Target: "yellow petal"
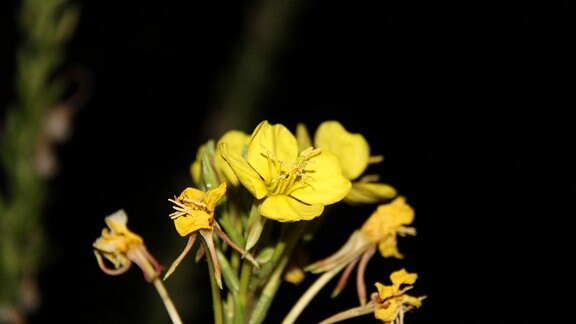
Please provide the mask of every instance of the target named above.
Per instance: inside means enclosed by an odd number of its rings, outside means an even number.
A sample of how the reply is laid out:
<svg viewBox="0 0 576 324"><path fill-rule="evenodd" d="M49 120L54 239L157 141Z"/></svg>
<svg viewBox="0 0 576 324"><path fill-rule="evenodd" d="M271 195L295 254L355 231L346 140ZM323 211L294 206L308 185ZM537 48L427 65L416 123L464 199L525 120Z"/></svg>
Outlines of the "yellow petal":
<svg viewBox="0 0 576 324"><path fill-rule="evenodd" d="M344 200L346 202L353 205L358 204L367 204L380 203L391 199L395 197L397 193L396 189L388 184L381 183L359 182L357 181L352 183L352 187L351 190Z"/></svg>
<svg viewBox="0 0 576 324"><path fill-rule="evenodd" d="M392 298L385 303L385 307L380 307L375 310L375 317L380 320L386 323L391 323L395 320L399 313L401 305L400 301L396 298Z"/></svg>
<svg viewBox="0 0 576 324"><path fill-rule="evenodd" d="M423 301L424 297L416 297L409 295L403 295L402 298L402 303L411 305L417 308L419 308L422 304L422 299Z"/></svg>
<svg viewBox="0 0 576 324"><path fill-rule="evenodd" d="M393 296L397 291L394 286L390 285L384 285L376 281L375 286L377 287L380 300L384 300Z"/></svg>
<svg viewBox="0 0 576 324"><path fill-rule="evenodd" d="M405 197L399 196L389 203L379 205L362 227L362 231L363 231L372 237L375 241L379 241L384 236L396 231L400 227L412 223L414 216L414 211L412 207L405 202Z"/></svg>
<svg viewBox="0 0 576 324"><path fill-rule="evenodd" d="M324 209L324 205L308 205L301 202L288 196L282 195L267 197L259 207L260 214L265 217L281 222L291 222L303 220L310 220L320 215Z"/></svg>
<svg viewBox="0 0 576 324"><path fill-rule="evenodd" d="M128 221L126 213L122 210L118 210L105 218L105 222L110 229L115 233L122 233L128 230L127 227L127 221Z"/></svg>
<svg viewBox="0 0 576 324"><path fill-rule="evenodd" d="M289 163L297 159L299 153L298 148L298 144L293 134L284 126L280 124L271 125L267 121L263 121L258 126L253 133L247 150L246 159L252 168L263 178L265 182L269 182L278 175L278 170L271 169L269 156L274 160Z"/></svg>
<svg viewBox="0 0 576 324"><path fill-rule="evenodd" d="M358 178L366 169L368 165L370 157L370 148L368 143L364 137L360 134L348 132L338 121L324 121L318 128L315 134L314 143L317 148L321 148L329 150L337 156L341 162L344 175L351 180Z"/></svg>
<svg viewBox="0 0 576 324"><path fill-rule="evenodd" d="M304 123L298 123L296 129L296 136L298 144L299 150L300 152L312 146L312 140L306 127Z"/></svg>
<svg viewBox="0 0 576 324"><path fill-rule="evenodd" d="M290 193L290 195L308 204L319 204L328 205L340 201L349 193L351 186L350 181L342 175L340 164L336 156L329 152L322 150L319 154L309 160L305 168L305 177L310 177L310 179L304 179L307 185L301 186L295 186L297 189Z"/></svg>
<svg viewBox="0 0 576 324"><path fill-rule="evenodd" d="M193 216L186 215L174 219L174 222L176 229L181 236L186 236L201 229L212 229L210 223L212 216L204 211L199 210L195 212Z"/></svg>
<svg viewBox="0 0 576 324"><path fill-rule="evenodd" d="M378 243L379 250L382 256L386 258L390 257L394 257L398 259L403 259L404 255L399 252L397 246L397 239L396 235L387 235L384 239L380 240L379 245Z"/></svg>
<svg viewBox="0 0 576 324"><path fill-rule="evenodd" d="M407 225L412 223L414 219L414 210L411 206L406 203L406 198L403 196L399 196L388 204L380 205L375 213L381 214L383 218L385 218L388 227L398 227L403 225Z"/></svg>
<svg viewBox="0 0 576 324"><path fill-rule="evenodd" d="M260 176L240 155L229 148L227 143L225 141L219 145L219 151L223 158L229 165L244 187L252 193L252 195L258 199L262 199L267 193L267 189L265 184Z"/></svg>
<svg viewBox="0 0 576 324"><path fill-rule="evenodd" d="M226 191L226 182L222 182L218 187L208 191L206 197L205 201L207 206L207 210L210 212L213 212L218 201L225 195Z"/></svg>
<svg viewBox="0 0 576 324"><path fill-rule="evenodd" d="M202 202L205 200L206 194L204 191L195 188L189 187L188 187L183 190L178 198L178 201L180 201L184 204L187 204L186 201L191 201Z"/></svg>
<svg viewBox="0 0 576 324"><path fill-rule="evenodd" d="M124 210L121 209L106 217L105 221L108 226L112 231L112 234L119 234L123 235L125 240L131 244L139 244L143 243L143 239L138 235L134 233L127 228L127 224L128 220L127 215Z"/></svg>
<svg viewBox="0 0 576 324"><path fill-rule="evenodd" d="M219 139L217 147L218 148L220 143L224 142L228 143L229 150L232 150L240 155L242 155L249 141L250 137L249 135L241 131L237 130L232 130L227 132ZM221 154L217 153L214 157L214 162L215 166L220 173L224 176L224 178L234 186L239 186L239 181L237 177L229 165L224 159Z"/></svg>
<svg viewBox="0 0 576 324"><path fill-rule="evenodd" d="M390 276L390 278L393 284L398 287L403 284L407 284L409 285L414 284L418 277L417 273L408 273L405 269L401 269L392 273Z"/></svg>
<svg viewBox="0 0 576 324"><path fill-rule="evenodd" d="M196 158L194 162L190 165L190 171L194 184L198 186L202 183L201 176L201 162L202 156L205 150L205 145L201 145L198 149L196 154Z"/></svg>

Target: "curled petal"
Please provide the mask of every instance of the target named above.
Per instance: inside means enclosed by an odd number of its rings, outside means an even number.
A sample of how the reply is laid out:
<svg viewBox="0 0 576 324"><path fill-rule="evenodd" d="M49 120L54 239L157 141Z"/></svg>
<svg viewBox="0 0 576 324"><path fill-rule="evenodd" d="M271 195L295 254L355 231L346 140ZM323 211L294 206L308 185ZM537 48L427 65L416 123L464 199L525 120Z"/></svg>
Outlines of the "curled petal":
<svg viewBox="0 0 576 324"><path fill-rule="evenodd" d="M241 155L228 148L228 143L222 142L218 147L223 159L228 162L238 179L246 189L252 193L256 199L261 199L266 196L267 192L268 192L265 184L260 175L243 159Z"/></svg>
<svg viewBox="0 0 576 324"><path fill-rule="evenodd" d="M94 249L94 253L96 257L98 265L102 271L109 275L114 275L112 276L120 275L126 272L130 269L131 265L131 262L128 262L121 264L119 268L113 269L108 268L105 263L99 251L95 250Z"/></svg>
<svg viewBox="0 0 576 324"><path fill-rule="evenodd" d="M248 143L250 136L242 131L232 130L227 132L222 136L218 142L217 146L218 148L220 143L226 142L229 148L234 151L241 155ZM235 187L239 185L239 181L237 177L233 171L228 163L227 163L218 151L214 156L214 163L217 169L224 177L231 184Z"/></svg>

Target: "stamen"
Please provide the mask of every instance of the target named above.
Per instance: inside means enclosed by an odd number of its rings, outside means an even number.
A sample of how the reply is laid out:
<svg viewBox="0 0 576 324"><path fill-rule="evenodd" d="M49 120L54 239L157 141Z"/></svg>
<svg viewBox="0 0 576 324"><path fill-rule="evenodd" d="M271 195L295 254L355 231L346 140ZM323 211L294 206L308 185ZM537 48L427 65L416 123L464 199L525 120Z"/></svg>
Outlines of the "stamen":
<svg viewBox="0 0 576 324"><path fill-rule="evenodd" d="M189 206L186 205L181 202L175 197L175 201L174 199L168 199L168 200L176 205L172 207L177 211L172 213L168 216L172 219L175 219L182 216L189 214L190 214L193 209ZM207 206L205 204L192 200L189 199L190 202L196 203L196 202L205 206Z"/></svg>
<svg viewBox="0 0 576 324"><path fill-rule="evenodd" d="M194 205L205 208L207 207L207 204L201 201L195 200L185 197L183 200L184 202L196 204Z"/></svg>

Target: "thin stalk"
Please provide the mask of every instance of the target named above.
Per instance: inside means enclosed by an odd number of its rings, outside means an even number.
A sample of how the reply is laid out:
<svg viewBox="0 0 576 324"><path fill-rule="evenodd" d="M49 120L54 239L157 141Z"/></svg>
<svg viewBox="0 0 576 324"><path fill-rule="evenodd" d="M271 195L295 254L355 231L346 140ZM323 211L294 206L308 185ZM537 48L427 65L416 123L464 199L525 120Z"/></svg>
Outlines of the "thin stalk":
<svg viewBox="0 0 576 324"><path fill-rule="evenodd" d="M173 324L181 324L183 323L178 312L169 296L167 291L161 280L157 276L153 282L155 287L158 292L172 321Z"/></svg>
<svg viewBox="0 0 576 324"><path fill-rule="evenodd" d="M322 321L318 324L331 324L344 321L349 319L374 313L375 307L373 303L369 302L368 304L350 309L336 314Z"/></svg>
<svg viewBox="0 0 576 324"><path fill-rule="evenodd" d="M222 302L220 289L215 276L215 269L213 261L211 257L210 253L205 253L207 260L209 270L209 274L211 286L211 291L213 302L214 324L223 324ZM203 239L202 242L206 251L208 250L208 248L205 241Z"/></svg>
<svg viewBox="0 0 576 324"><path fill-rule="evenodd" d="M247 306L249 289L248 288L251 273L252 269L252 264L246 260L243 260L242 263L241 275L240 284L240 289L238 294L237 303L237 312L236 323L241 324L245 323L245 319L247 315Z"/></svg>
<svg viewBox="0 0 576 324"><path fill-rule="evenodd" d="M282 322L282 324L289 324L294 323L299 316L309 303L317 294L333 277L337 275L340 271L346 264L344 263L333 269L322 274L307 290L299 299L287 315Z"/></svg>

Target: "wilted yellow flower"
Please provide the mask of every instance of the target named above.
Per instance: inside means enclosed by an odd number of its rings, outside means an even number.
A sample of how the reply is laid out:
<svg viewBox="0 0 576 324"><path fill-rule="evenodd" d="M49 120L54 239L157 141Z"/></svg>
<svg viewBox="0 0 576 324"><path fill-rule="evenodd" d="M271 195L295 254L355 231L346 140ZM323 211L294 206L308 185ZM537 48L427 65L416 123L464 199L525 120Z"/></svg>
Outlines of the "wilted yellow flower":
<svg viewBox="0 0 576 324"><path fill-rule="evenodd" d="M357 291L361 304L366 303L366 290L364 280L364 274L367 264L376 251L376 246L378 246L383 257L391 257L402 258L403 256L398 252L396 235L416 235L415 228L403 226L410 224L414 217L414 211L405 201L404 196L399 196L390 203L380 205L359 230L354 231L345 244L336 252L330 256L307 266L305 270L317 273L332 271L346 267L332 295L337 296L346 285L348 278L354 268L358 263L357 280Z"/></svg>
<svg viewBox="0 0 576 324"><path fill-rule="evenodd" d="M372 298L375 308L374 314L376 318L380 320L384 323L402 324L405 313L413 308L419 308L426 296L416 297L405 294L406 291L412 288L412 286L406 286L414 283L418 277L416 273L408 273L405 269L401 269L392 273L390 277L392 285L384 285L378 282L374 285L378 288L378 294L374 294Z"/></svg>
<svg viewBox="0 0 576 324"><path fill-rule="evenodd" d="M221 270L217 255L213 237L214 232L229 245L246 257L250 261L258 267L257 263L251 255L246 253L243 249L236 245L222 230L220 226L214 218L215 209L218 203L224 196L226 192L226 183L224 182L217 187L206 192L190 187L186 188L179 196L168 200L175 204L174 208L176 211L170 214L170 218L174 220L175 228L182 237L189 235L189 240L185 248L179 256L172 264L164 276L164 280L169 277L192 247L195 241L197 233L200 233L210 256L210 259L214 266L214 274L219 287L222 288ZM200 251L203 253L204 245Z"/></svg>
<svg viewBox="0 0 576 324"><path fill-rule="evenodd" d="M222 183L220 186L207 192L202 191L195 188L188 187L174 200L168 199L176 205L174 208L177 211L170 214L170 218L174 220L175 227L181 236L185 236L202 229L207 230L212 230L214 226L214 214L215 208L219 200L225 195L226 189L226 183Z"/></svg>
<svg viewBox="0 0 576 324"><path fill-rule="evenodd" d="M379 250L383 257L395 257L400 259L404 256L397 250L397 235L403 236L408 235L416 235L415 228L404 226L411 224L414 219L414 211L412 207L406 203L405 197L399 196L388 204L379 205L377 209L363 225L360 230L374 242L378 243Z"/></svg>
<svg viewBox="0 0 576 324"><path fill-rule="evenodd" d="M118 275L126 272L134 261L142 270L146 280L152 282L161 271L161 268L157 262L147 250L141 237L128 229L127 224L128 219L124 210L120 210L104 218L109 228L104 228L100 237L93 243L94 253L101 269L106 273L110 275ZM114 265L114 269L110 269L105 263L102 257Z"/></svg>
<svg viewBox="0 0 576 324"><path fill-rule="evenodd" d="M256 128L251 136L245 156L237 153L227 142L222 142L218 147L224 160L226 160L242 184L259 201L259 211L262 216L282 222L289 222L312 219L322 214L325 206L339 201L347 195L350 190L351 184L349 180L342 175L342 170L338 158L328 151L309 147L300 152L295 136L284 126L280 124L272 125L263 120Z"/></svg>

